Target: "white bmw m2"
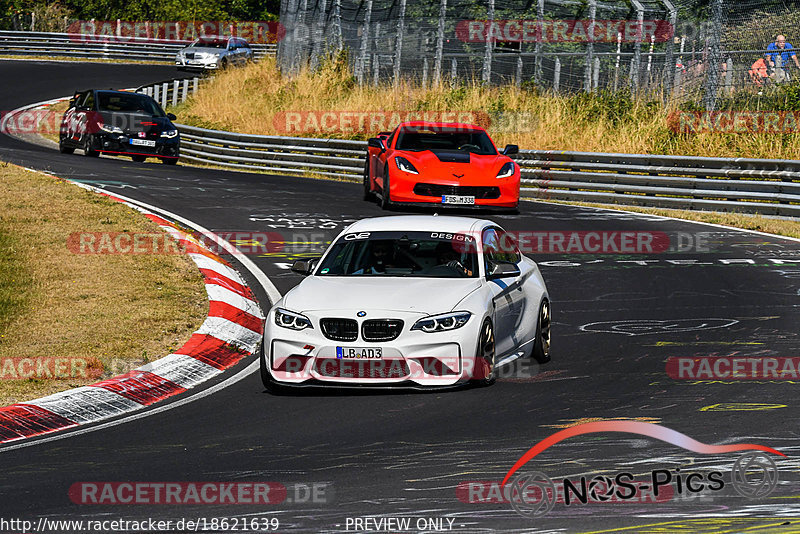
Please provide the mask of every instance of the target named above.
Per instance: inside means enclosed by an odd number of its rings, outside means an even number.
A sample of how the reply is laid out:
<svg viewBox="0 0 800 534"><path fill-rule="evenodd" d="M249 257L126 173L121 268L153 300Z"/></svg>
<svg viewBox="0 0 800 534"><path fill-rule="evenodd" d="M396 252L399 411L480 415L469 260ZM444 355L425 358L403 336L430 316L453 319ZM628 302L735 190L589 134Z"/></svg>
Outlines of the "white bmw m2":
<svg viewBox="0 0 800 534"><path fill-rule="evenodd" d="M292 271L307 276L272 307L266 321L260 358L262 379L268 391L277 392L292 386L361 386L406 387L450 386L471 382L487 385L494 382L498 367L519 357L533 358L541 364L550 360L551 305L544 281L535 261L521 255L511 235L491 221L452 216L393 216L361 220L349 226L335 239L322 257L293 263Z"/></svg>

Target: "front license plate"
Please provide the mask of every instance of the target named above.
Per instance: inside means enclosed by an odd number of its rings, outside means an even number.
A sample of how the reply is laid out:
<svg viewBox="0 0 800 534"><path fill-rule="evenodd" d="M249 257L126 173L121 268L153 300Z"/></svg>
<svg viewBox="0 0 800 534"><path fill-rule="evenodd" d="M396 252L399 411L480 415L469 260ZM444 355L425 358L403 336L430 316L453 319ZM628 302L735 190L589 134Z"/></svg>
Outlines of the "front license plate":
<svg viewBox="0 0 800 534"><path fill-rule="evenodd" d="M467 205L475 205L475 197L473 196L447 195L443 195L441 203L444 204Z"/></svg>
<svg viewBox="0 0 800 534"><path fill-rule="evenodd" d="M133 145L138 146L155 147L157 143L153 140L135 139L134 139L130 139L130 144Z"/></svg>
<svg viewBox="0 0 800 534"><path fill-rule="evenodd" d="M382 359L382 348L369 348L347 347L337 347L337 359L369 359L371 360Z"/></svg>

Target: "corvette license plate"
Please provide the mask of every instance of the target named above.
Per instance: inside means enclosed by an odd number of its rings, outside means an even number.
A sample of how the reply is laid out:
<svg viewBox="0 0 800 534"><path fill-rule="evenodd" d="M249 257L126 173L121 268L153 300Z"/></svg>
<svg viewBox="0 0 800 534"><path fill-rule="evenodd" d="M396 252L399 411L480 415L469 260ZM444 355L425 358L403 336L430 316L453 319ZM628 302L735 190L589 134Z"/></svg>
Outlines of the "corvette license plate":
<svg viewBox="0 0 800 534"><path fill-rule="evenodd" d="M475 197L473 196L447 195L443 195L441 203L444 204L467 205L475 205Z"/></svg>
<svg viewBox="0 0 800 534"><path fill-rule="evenodd" d="M382 348L369 348L347 347L340 347L336 347L337 355L337 359L369 359L371 360L382 359Z"/></svg>
<svg viewBox="0 0 800 534"><path fill-rule="evenodd" d="M138 146L155 147L156 143L154 140L134 139L130 139L130 144L133 145Z"/></svg>

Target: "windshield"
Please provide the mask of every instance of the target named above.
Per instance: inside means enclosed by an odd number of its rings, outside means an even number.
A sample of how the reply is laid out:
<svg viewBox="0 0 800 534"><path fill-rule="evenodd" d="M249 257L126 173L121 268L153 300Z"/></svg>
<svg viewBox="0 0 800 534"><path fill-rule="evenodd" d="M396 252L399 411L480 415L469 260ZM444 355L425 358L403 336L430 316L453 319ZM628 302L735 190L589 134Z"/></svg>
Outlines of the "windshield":
<svg viewBox="0 0 800 534"><path fill-rule="evenodd" d="M191 47L210 48L227 49L227 41L223 39L196 39L191 45Z"/></svg>
<svg viewBox="0 0 800 534"><path fill-rule="evenodd" d="M430 232L363 232L346 234L334 243L315 274L322 276L406 276L440 278L474 278L478 276L478 262L473 237L462 234L453 234Z"/></svg>
<svg viewBox="0 0 800 534"><path fill-rule="evenodd" d="M469 152L481 155L493 155L497 153L488 135L483 131L474 131L451 128L443 128L435 130L405 129L400 131L396 147L397 150L417 151L432 150L457 150Z"/></svg>
<svg viewBox="0 0 800 534"><path fill-rule="evenodd" d="M118 112L143 113L156 117L164 117L165 115L163 111L151 98L144 95L133 93L118 93L100 92L98 95L98 111Z"/></svg>

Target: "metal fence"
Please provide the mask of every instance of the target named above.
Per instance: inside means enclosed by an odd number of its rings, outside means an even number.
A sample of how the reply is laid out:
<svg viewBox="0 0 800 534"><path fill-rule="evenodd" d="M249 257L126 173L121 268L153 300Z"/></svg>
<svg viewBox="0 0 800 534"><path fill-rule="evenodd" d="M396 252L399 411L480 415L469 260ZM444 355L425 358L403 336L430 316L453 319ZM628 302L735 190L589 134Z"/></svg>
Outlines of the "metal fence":
<svg viewBox="0 0 800 534"><path fill-rule="evenodd" d="M656 207L766 214L800 218L800 160L787 160L744 158L718 158L685 156L522 150L514 157L521 168L522 196L547 200L567 200ZM255 135L208 129L176 123L181 135L181 158L191 162L248 171L256 171L295 176L319 176L350 181L362 181L367 145L366 141ZM164 108L184 102L204 81L195 77L164 81L140 87L136 91L153 96Z"/></svg>
<svg viewBox="0 0 800 534"><path fill-rule="evenodd" d="M187 46L190 41L172 41L141 38L133 38L117 39L69 33L59 33L0 31L0 54L8 55L62 57L128 60L141 60L173 64L177 51ZM276 53L277 44L251 44L256 59Z"/></svg>
<svg viewBox="0 0 800 534"><path fill-rule="evenodd" d="M522 150L516 159L522 170L522 196L544 199L569 200L698 210L731 211L800 217L800 161L715 158L680 156L565 152ZM251 135L204 129L178 124L181 134L181 158L194 162L244 170L294 175L317 175L355 181L362 180L367 144L362 141Z"/></svg>
<svg viewBox="0 0 800 534"><path fill-rule="evenodd" d="M345 51L359 84L394 84L408 78L424 85L443 82L455 85L470 82L527 85L554 92L610 90L696 103L711 111L718 107L718 100L737 90L762 90L764 85L777 85L800 77L800 68L785 56L783 70L772 71L762 79L750 72L758 59L765 57L765 48L784 32L788 42L800 42L800 11L783 0L579 0L284 0L281 5L281 21L286 28L286 37L279 43L278 58L283 72L291 72L305 65L315 68L329 55Z"/></svg>

